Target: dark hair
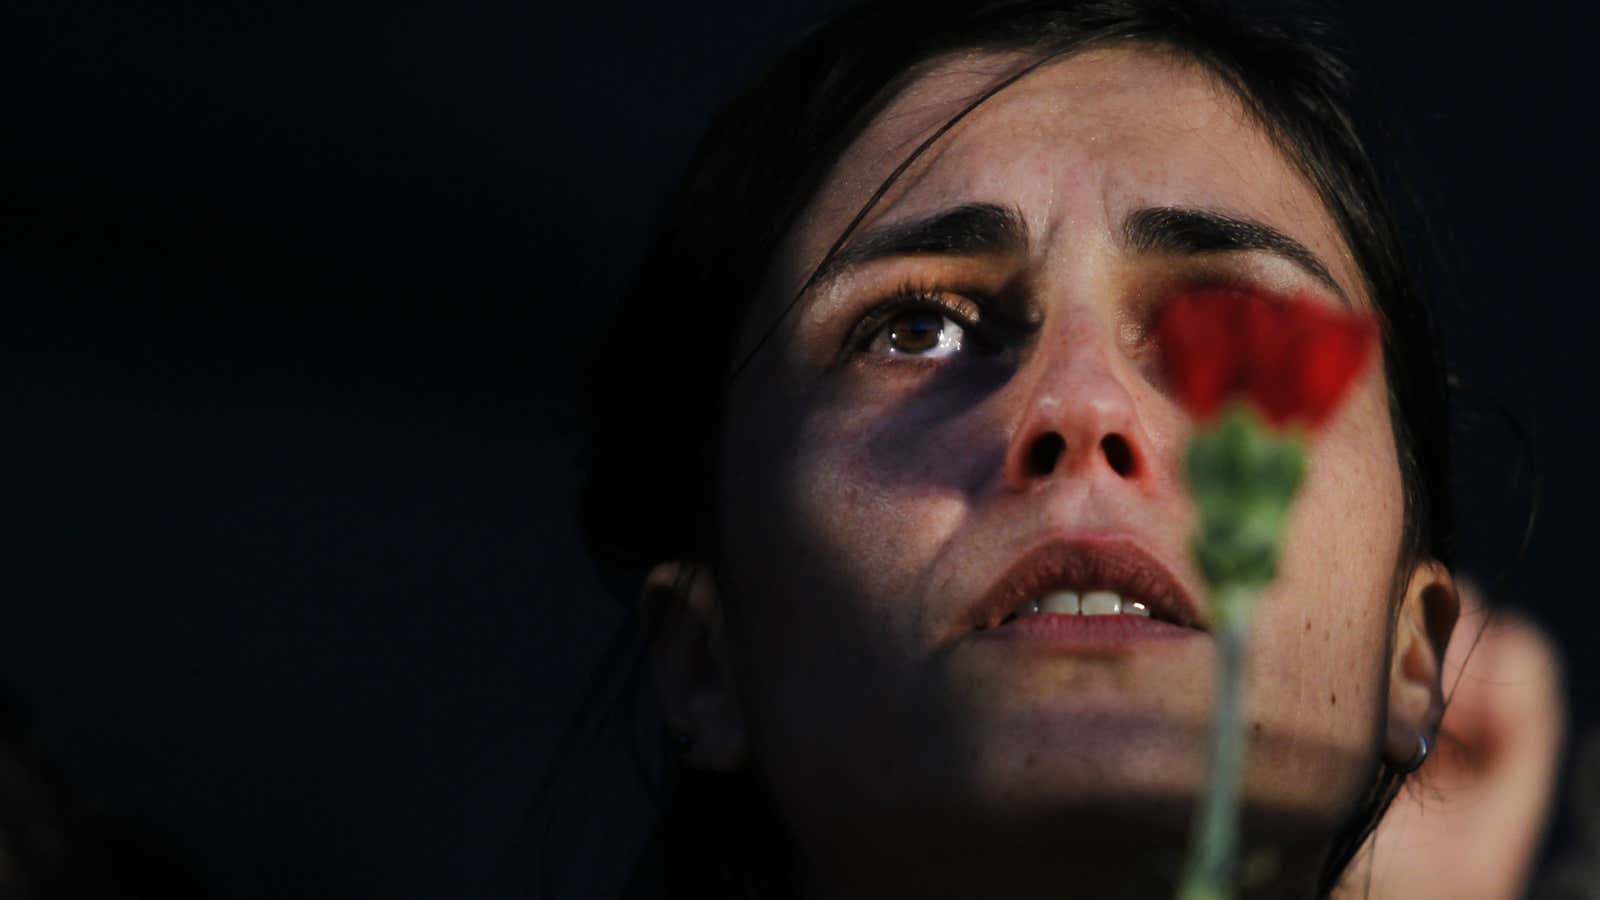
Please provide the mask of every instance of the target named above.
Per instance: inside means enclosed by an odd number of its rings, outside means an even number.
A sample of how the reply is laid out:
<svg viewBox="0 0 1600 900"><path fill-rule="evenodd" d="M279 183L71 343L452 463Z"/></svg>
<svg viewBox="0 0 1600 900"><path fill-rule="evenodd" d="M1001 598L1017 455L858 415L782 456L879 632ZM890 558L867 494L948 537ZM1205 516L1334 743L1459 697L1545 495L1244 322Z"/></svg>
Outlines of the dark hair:
<svg viewBox="0 0 1600 900"><path fill-rule="evenodd" d="M1401 561L1403 568L1425 556L1451 563L1453 534L1448 416L1443 368L1429 311L1413 277L1381 183L1353 122L1349 72L1319 41L1326 31L1304 19L1289 24L1239 16L1220 0L870 0L854 6L806 36L715 117L690 166L688 176L584 378L584 399L593 432L579 512L588 548L602 567L631 574L665 559L717 563L720 545L713 498L727 374L736 363L734 340L781 241L845 149L927 62L959 49L1023 50L1043 61L1090 47L1124 43L1161 47L1194 61L1231 89L1319 194L1358 264L1384 326L1383 356L1405 500ZM772 879L744 884L748 892L780 889L786 874L770 850L776 839L763 789L749 776L718 777L683 771L664 836L706 828L698 842L728 841L726 857L755 856ZM1335 844L1321 883L1330 890L1399 787L1401 777L1381 763L1369 795ZM752 876L747 866L723 873L736 882ZM682 862L683 848L668 848L669 867Z"/></svg>

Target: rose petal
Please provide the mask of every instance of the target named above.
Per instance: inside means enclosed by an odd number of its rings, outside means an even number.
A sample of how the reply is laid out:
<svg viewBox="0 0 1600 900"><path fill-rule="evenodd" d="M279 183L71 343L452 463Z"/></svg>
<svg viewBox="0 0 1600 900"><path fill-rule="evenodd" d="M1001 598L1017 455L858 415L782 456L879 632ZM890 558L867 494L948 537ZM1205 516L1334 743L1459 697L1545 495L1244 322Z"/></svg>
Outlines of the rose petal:
<svg viewBox="0 0 1600 900"><path fill-rule="evenodd" d="M1376 325L1369 317L1345 312L1304 296L1285 300L1242 288L1211 288L1187 292L1169 301L1156 324L1164 367L1179 402L1201 421L1213 417L1229 397L1241 394L1271 424L1279 426L1298 421L1314 428L1326 421L1366 363L1375 343Z"/></svg>

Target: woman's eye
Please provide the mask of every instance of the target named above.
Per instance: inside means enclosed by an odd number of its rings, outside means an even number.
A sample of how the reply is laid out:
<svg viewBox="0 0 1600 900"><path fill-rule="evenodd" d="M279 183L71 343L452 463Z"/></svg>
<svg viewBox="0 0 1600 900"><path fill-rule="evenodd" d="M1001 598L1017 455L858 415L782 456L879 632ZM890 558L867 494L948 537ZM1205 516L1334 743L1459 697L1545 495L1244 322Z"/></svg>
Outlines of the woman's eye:
<svg viewBox="0 0 1600 900"><path fill-rule="evenodd" d="M959 352L966 336L966 329L946 314L929 308L898 313L886 322L873 337L868 351L881 354L917 356L923 358L943 358Z"/></svg>

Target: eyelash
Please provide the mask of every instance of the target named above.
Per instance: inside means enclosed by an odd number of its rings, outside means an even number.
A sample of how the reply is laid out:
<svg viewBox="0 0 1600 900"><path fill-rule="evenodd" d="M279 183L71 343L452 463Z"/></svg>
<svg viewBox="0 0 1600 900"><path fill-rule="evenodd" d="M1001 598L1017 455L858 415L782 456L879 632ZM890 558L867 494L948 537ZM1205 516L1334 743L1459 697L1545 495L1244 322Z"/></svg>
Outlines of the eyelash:
<svg viewBox="0 0 1600 900"><path fill-rule="evenodd" d="M923 285L906 284L865 314L852 331L846 347L847 355L856 356L864 354L884 328L904 313L925 311L937 313L950 319L961 328L975 350L981 351L992 347L993 343L983 322L968 309L950 299L949 292ZM963 296L982 309L987 299L963 292Z"/></svg>

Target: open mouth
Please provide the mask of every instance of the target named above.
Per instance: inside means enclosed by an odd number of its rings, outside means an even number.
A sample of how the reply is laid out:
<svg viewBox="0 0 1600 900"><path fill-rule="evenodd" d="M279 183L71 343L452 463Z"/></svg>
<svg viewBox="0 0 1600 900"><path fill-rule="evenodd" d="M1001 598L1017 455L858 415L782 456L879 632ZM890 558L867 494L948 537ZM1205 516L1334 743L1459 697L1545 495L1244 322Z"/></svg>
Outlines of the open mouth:
<svg viewBox="0 0 1600 900"><path fill-rule="evenodd" d="M1154 603L1151 599L1104 589L1078 590L1056 588L1023 603L992 623L980 622L968 633L979 638L998 639L1011 646L1071 654L1116 655L1131 653L1155 643L1168 644L1206 636L1206 631L1186 621L1176 621L1165 613L1172 605Z"/></svg>
<svg viewBox="0 0 1600 900"><path fill-rule="evenodd" d="M1020 623L1033 632L1047 625L1055 631L1077 622L1076 629L1093 626L1101 631L1120 621L1124 626L1159 625L1190 631L1206 631L1193 599L1174 576L1154 557L1132 541L1116 538L1047 541L1017 559L972 608L967 621L970 631L985 631Z"/></svg>
<svg viewBox="0 0 1600 900"><path fill-rule="evenodd" d="M1003 626L1021 618L1040 615L1101 616L1134 616L1168 621L1163 617L1154 615L1151 603L1131 597L1125 598L1115 591L1105 590L1076 591L1072 590L1055 590L1039 598L1025 601L997 624ZM986 630L987 624L980 623L976 630Z"/></svg>

